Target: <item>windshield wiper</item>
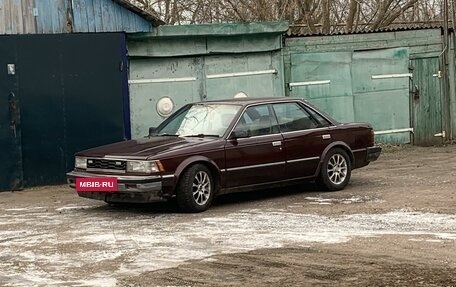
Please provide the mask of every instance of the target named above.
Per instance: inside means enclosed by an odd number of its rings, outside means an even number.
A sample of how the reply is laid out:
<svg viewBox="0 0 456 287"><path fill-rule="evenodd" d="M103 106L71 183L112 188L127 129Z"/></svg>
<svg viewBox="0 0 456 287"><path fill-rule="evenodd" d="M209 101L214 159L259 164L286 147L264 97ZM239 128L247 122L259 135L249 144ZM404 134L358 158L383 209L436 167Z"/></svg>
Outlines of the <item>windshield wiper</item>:
<svg viewBox="0 0 456 287"><path fill-rule="evenodd" d="M202 134L186 135L183 137L197 137L201 138L208 137L214 137L219 138L220 136L221 135L210 134L206 134L200 133Z"/></svg>

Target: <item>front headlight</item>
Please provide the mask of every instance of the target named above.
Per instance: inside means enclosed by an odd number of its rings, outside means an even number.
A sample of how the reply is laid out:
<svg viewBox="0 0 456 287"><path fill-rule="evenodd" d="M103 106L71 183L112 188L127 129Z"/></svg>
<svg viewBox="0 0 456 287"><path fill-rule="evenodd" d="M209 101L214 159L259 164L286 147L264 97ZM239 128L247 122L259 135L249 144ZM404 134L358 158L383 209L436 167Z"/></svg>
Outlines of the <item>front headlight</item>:
<svg viewBox="0 0 456 287"><path fill-rule="evenodd" d="M75 168L80 169L87 169L87 159L86 157L82 157L76 156L75 159Z"/></svg>
<svg viewBox="0 0 456 287"><path fill-rule="evenodd" d="M159 163L158 165L156 161L127 161L127 170L126 168L127 173L153 173L160 172Z"/></svg>

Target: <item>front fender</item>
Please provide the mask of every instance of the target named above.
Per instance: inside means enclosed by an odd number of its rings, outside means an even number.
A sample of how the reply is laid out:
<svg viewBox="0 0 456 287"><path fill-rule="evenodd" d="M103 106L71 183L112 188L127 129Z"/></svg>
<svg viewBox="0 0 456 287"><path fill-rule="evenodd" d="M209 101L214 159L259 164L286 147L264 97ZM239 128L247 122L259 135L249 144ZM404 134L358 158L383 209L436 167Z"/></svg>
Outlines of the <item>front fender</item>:
<svg viewBox="0 0 456 287"><path fill-rule="evenodd" d="M203 156L191 156L180 163L176 169L174 175L174 190L177 186L181 175L185 170L186 168L193 164L198 163L202 163L208 166L212 173L215 178L215 184L220 184L221 180L220 169L219 167L214 161L207 157Z"/></svg>

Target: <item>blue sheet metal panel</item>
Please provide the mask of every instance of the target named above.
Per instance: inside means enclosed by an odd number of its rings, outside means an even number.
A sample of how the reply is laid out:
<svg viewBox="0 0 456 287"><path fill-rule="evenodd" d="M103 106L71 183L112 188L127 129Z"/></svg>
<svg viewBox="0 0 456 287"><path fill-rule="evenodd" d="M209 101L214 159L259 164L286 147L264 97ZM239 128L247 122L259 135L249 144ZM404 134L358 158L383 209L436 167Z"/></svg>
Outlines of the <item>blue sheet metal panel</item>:
<svg viewBox="0 0 456 287"><path fill-rule="evenodd" d="M202 61L200 57L190 58L171 59L167 58L161 59L157 58L153 59L130 59L130 110L132 138L139 138L148 134L148 127L156 126L165 119L156 112L156 105L158 100L163 97L170 97L175 105L175 110L188 103L202 100L202 86L201 81ZM140 84L131 82L133 80L145 80L147 79L156 81L152 83L144 83ZM176 82L168 82L172 80Z"/></svg>
<svg viewBox="0 0 456 287"><path fill-rule="evenodd" d="M233 98L234 95L239 92L244 92L250 97L265 97L282 96L283 93L276 95L276 90L282 90L283 85L280 83L282 78L280 68L276 62L273 62L273 53L251 53L240 55L232 55L210 56L205 57L206 81L206 92L208 100L223 99ZM245 75L233 76L234 73L258 73L255 75ZM276 70L276 73L267 72L272 70ZM281 89L276 89L277 85Z"/></svg>
<svg viewBox="0 0 456 287"><path fill-rule="evenodd" d="M291 76L289 86L290 90L290 96L307 99L321 109L331 115L337 120L343 122L349 122L354 120L353 101L353 94L351 82L351 70L352 52L336 52L332 53L317 53L295 54L291 54Z"/></svg>

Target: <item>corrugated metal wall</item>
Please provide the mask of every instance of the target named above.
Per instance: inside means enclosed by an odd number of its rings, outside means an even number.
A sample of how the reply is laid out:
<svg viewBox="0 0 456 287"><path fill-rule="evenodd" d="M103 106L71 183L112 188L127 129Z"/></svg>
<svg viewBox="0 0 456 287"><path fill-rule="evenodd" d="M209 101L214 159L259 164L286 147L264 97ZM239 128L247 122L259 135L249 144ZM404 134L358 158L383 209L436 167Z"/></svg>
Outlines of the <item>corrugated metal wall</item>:
<svg viewBox="0 0 456 287"><path fill-rule="evenodd" d="M284 56L287 95L306 98L342 122L358 120L371 122L378 133L377 140L390 143L406 143L414 140L418 144L427 145L429 138L442 132L441 125L422 125L423 118L430 122L440 123L450 121L441 113L424 113L429 110L437 110L441 103L439 78L433 77L439 70L439 58L443 52L441 29L416 30L331 36L293 37L285 39ZM437 65L417 65L418 73L414 70L411 60L437 58ZM422 86L423 100L413 102L410 95L415 85ZM437 84L427 84L423 79L437 80ZM413 134L411 128L420 132ZM442 143L442 137L436 140ZM418 121L417 113L421 113ZM428 98L435 99L428 102Z"/></svg>
<svg viewBox="0 0 456 287"><path fill-rule="evenodd" d="M119 31L132 32L146 32L151 31L151 23L145 19L122 6L111 0L0 0L0 34L32 34L80 32L115 32Z"/></svg>
<svg viewBox="0 0 456 287"><path fill-rule="evenodd" d="M189 102L233 98L236 93L243 92L252 97L284 96L283 58L281 53L282 43L281 33L289 27L285 22L262 24L225 24L181 26L161 26L151 34L128 35L128 45L130 61L130 103L132 138L144 137L148 132L148 128L159 124L164 118L157 113L156 104L163 97L170 97L175 105L174 111Z"/></svg>

